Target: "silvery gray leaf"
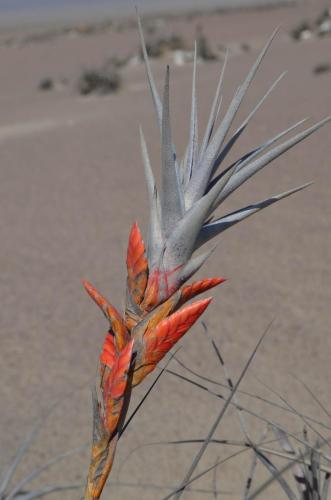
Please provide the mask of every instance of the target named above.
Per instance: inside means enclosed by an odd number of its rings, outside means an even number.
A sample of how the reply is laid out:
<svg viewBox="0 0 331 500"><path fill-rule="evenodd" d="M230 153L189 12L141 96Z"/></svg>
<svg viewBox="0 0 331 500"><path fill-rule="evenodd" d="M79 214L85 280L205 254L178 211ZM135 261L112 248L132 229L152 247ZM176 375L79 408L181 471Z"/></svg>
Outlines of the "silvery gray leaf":
<svg viewBox="0 0 331 500"><path fill-rule="evenodd" d="M221 123L216 131L214 136L207 148L205 153L200 160L203 164L203 168L198 168L194 174L188 187L187 194L188 199L193 202L201 197L205 191L211 177L214 163L228 133L242 101L261 63L277 32L277 30L275 30L258 57L256 61L253 65L242 85L238 88Z"/></svg>
<svg viewBox="0 0 331 500"><path fill-rule="evenodd" d="M187 185L191 177L193 170L196 166L198 151L198 121L197 104L196 85L197 63L197 45L195 41L194 60L193 68L192 89L191 118L189 143L187 150L187 157L185 167L184 186Z"/></svg>
<svg viewBox="0 0 331 500"><path fill-rule="evenodd" d="M264 209L280 200L285 198L311 185L313 183L307 183L283 193L274 196L243 208L218 219L208 224L205 224L200 231L196 246L200 247L208 241L232 226L245 219Z"/></svg>
<svg viewBox="0 0 331 500"><path fill-rule="evenodd" d="M184 203L182 187L179 178L179 173L177 169L176 158L173 151L171 131L170 118L169 85L170 74L169 67L167 67L164 90L162 121L162 145L161 198L161 218L162 230L165 237L169 235L182 217L184 212Z"/></svg>
<svg viewBox="0 0 331 500"><path fill-rule="evenodd" d="M251 120L263 104L267 98L278 84L288 72L284 72L276 79L270 87L244 121L229 140L217 157L214 163L212 171L212 177L220 165L224 160L232 148L246 128Z"/></svg>
<svg viewBox="0 0 331 500"><path fill-rule="evenodd" d="M216 203L213 208L215 208L221 203L235 190L256 173L269 164L275 159L283 154L297 144L308 137L324 125L331 121L331 116L329 116L315 124L311 127L291 138L287 141L275 147L253 162L249 162L246 166L241 168L236 172L234 174L222 191L217 199Z"/></svg>
<svg viewBox="0 0 331 500"><path fill-rule="evenodd" d="M216 93L213 102L206 129L204 137L201 146L199 161L200 161L206 150L211 138L215 125L219 111L221 100L221 92L226 68L228 59L228 49L226 53L221 72L217 87Z"/></svg>
<svg viewBox="0 0 331 500"><path fill-rule="evenodd" d="M149 201L149 228L148 243L147 247L148 251L148 261L151 270L158 260L163 246L163 238L161 228L161 223L160 218L161 216L157 189L151 165L146 143L141 127L140 132L141 147L146 181Z"/></svg>

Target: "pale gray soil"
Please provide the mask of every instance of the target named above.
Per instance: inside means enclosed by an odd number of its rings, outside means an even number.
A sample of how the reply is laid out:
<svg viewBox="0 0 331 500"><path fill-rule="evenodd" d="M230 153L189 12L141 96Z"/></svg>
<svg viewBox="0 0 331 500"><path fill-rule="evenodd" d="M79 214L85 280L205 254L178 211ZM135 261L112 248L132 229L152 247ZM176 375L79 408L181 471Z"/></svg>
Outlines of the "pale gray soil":
<svg viewBox="0 0 331 500"><path fill-rule="evenodd" d="M62 37L52 41L21 47L2 48L0 52L0 215L1 372L0 467L5 465L38 416L59 398L71 393L56 409L20 469L20 475L57 454L89 441L91 432L90 383L94 376L98 353L107 326L101 314L82 289L81 279L89 279L121 308L125 281L125 251L130 225L137 219L144 229L147 207L138 138L138 124L143 126L156 170L159 166L159 138L142 66L125 69L125 86L117 96L80 98L71 87L42 94L36 87L44 76L76 78L81 68L103 62L106 56L130 53L139 45L136 30L79 38ZM237 377L261 333L274 318L273 330L261 348L244 386L276 401L276 398L254 378L254 374L307 414L328 420L293 376L301 377L330 409L331 344L330 329L331 278L330 225L331 146L330 125L287 154L242 188L223 208L227 211L311 180L316 182L311 188L228 231L200 276L225 275L230 280L214 293L215 299L204 319L220 345L232 376ZM227 103L262 44L277 24L283 26L244 104L242 119L273 80L286 68L290 72L260 111L236 148L235 157L305 116L318 120L331 112L331 74L313 76L312 69L317 63L330 62L331 38L294 44L287 35L289 29L311 13L316 17L325 3L317 1L302 7L216 16L174 21L170 29L191 40L198 20L215 45L248 42L253 50L235 55L229 61L224 96ZM120 444L112 481L171 486L179 484L194 454L195 447L158 446L139 449L127 460L128 454L139 445L155 441L205 436L220 407L219 400L165 374ZM172 107L175 142L182 152L188 133L191 66L172 70ZM196 370L216 379L223 375L198 325L185 338L179 357ZM33 486L84 481L89 449L46 472ZM218 489L232 493L218 498L240 498L250 462L247 456L227 462L217 472ZM202 130L219 73L219 64L199 65L199 110ZM167 491L114 486L106 492L103 498L145 500L162 498ZM293 432L301 431L302 423L244 397L241 402L288 425ZM241 439L236 414L231 409L217 436ZM232 451L211 445L200 470ZM158 83L162 83L165 61L153 63ZM213 479L211 473L195 487L211 489ZM193 500L214 497L198 492L182 496ZM62 499L79 499L79 492L53 495ZM261 425L247 418L255 437L260 433ZM264 498L282 498L279 490L271 491ZM136 391L137 398L145 391L151 379Z"/></svg>

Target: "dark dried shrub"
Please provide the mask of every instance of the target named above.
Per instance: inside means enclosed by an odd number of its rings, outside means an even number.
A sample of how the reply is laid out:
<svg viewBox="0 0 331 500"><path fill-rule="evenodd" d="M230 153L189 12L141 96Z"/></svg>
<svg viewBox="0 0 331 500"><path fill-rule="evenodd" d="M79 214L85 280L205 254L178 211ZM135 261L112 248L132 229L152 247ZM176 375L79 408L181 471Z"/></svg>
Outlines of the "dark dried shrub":
<svg viewBox="0 0 331 500"><path fill-rule="evenodd" d="M329 63L322 63L317 65L316 65L313 70L314 74L318 75L326 73L331 72L331 64Z"/></svg>
<svg viewBox="0 0 331 500"><path fill-rule="evenodd" d="M158 58L162 56L163 52L163 47L160 39L155 39L157 40L151 40L147 41L146 46L147 53L150 58ZM142 57L142 52L141 55Z"/></svg>
<svg viewBox="0 0 331 500"><path fill-rule="evenodd" d="M38 88L40 89L38 90L47 91L52 90L54 87L54 83L52 79L50 78L43 78L39 83Z"/></svg>
<svg viewBox="0 0 331 500"><path fill-rule="evenodd" d="M198 35L197 40L197 56L204 61L215 61L218 59L216 54L212 50L206 37L201 31Z"/></svg>
<svg viewBox="0 0 331 500"><path fill-rule="evenodd" d="M121 75L113 65L109 64L99 69L90 69L84 70L78 81L78 90L81 95L88 95L92 93L96 93L102 95L104 95L116 92L120 89L122 82Z"/></svg>

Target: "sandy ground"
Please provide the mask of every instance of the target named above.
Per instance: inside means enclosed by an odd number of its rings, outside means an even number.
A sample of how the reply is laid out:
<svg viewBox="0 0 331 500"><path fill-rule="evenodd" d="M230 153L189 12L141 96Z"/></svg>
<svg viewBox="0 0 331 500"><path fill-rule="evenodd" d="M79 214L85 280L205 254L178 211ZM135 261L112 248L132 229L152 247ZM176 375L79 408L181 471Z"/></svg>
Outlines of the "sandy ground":
<svg viewBox="0 0 331 500"><path fill-rule="evenodd" d="M135 219L145 228L147 206L138 139L138 125L142 123L156 170L159 164L159 138L142 66L128 68L124 72L125 86L117 96L80 98L71 86L45 94L37 90L38 81L44 76L75 78L82 67L100 63L109 55L131 53L139 45L136 30L77 38L61 37L53 41L0 49L0 110L0 234L1 356L0 469L7 463L40 414L62 397L18 471L18 477L58 454L89 442L91 430L90 385L95 373L98 351L107 327L103 317L82 290L81 280L87 278L121 307L125 278L124 256L130 226ZM227 211L313 179L314 186L227 232L201 276L225 275L230 280L214 293L215 298L205 318L222 349L232 376L237 377L257 340L271 320L275 319L271 334L266 339L243 386L275 401L280 401L259 380L278 391L299 410L328 423L327 418L294 376L301 377L328 408L330 403L330 335L331 201L330 125L286 155L244 186L223 208ZM251 51L234 55L229 61L224 96L227 103L264 41L278 23L283 26L239 115L243 118L266 88L285 69L290 71L239 142L235 157L305 116L316 120L331 112L331 73L316 77L311 70L317 63L330 62L331 38L295 43L288 38L288 30L307 15L316 17L327 3L317 0L297 8L194 17L189 20L175 20L166 28L191 40L198 21L215 45L248 42ZM105 492L104 499L159 499L180 482L196 450L194 445L142 447L127 457L138 446L157 441L204 437L220 408L220 400L169 375L164 375L120 444L111 485ZM240 498L251 460L247 451L194 484L200 491L185 493L183 499ZM182 152L188 133L191 66L173 69L173 126L177 147ZM179 357L195 370L222 381L222 373L210 346L197 325L185 338ZM88 448L43 473L33 486L83 482L88 461ZM219 73L219 64L199 65L199 85L201 129L205 121ZM240 397L242 403L287 425L293 432L300 432L304 423L252 399ZM230 410L216 436L242 440L235 411ZM211 445L199 471L232 453L234 449ZM159 84L163 79L165 61L152 64ZM261 431L261 424L250 418L245 420L255 438ZM53 498L79 499L79 492L56 493ZM279 499L282 495L278 489L264 494L263 498ZM136 399L143 394L151 380L136 390ZM210 493L214 484L223 495Z"/></svg>

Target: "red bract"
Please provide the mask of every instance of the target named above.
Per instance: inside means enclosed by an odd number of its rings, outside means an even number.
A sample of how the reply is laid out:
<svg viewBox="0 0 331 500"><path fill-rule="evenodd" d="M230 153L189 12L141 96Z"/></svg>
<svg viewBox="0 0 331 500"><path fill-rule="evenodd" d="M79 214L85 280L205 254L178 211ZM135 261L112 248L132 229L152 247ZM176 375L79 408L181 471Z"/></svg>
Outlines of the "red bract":
<svg viewBox="0 0 331 500"><path fill-rule="evenodd" d="M94 301L101 309L104 314L109 321L111 330L115 337L117 351L123 349L126 344L129 340L129 335L127 329L121 316L117 310L88 282L84 280L83 284L86 290L90 296Z"/></svg>
<svg viewBox="0 0 331 500"><path fill-rule="evenodd" d="M102 365L104 365L110 369L112 369L116 359L116 350L114 342L114 338L113 334L109 332L107 335L105 340L103 346L102 352L100 356L100 361Z"/></svg>
<svg viewBox="0 0 331 500"><path fill-rule="evenodd" d="M134 374L133 381L133 385L139 384L149 373L153 371L159 362L188 330L197 320L208 306L212 299L208 298L194 303L160 321L156 327L151 329L147 329L140 344Z"/></svg>
<svg viewBox="0 0 331 500"><path fill-rule="evenodd" d="M104 409L104 422L108 432L111 436L116 431L124 401L124 396L127 384L131 362L133 345L134 341L132 339L121 352L113 359L113 363L111 367L106 363L106 367L110 369L110 372L106 371L103 377L102 385ZM107 361L112 359L107 357Z"/></svg>
<svg viewBox="0 0 331 500"><path fill-rule="evenodd" d="M142 302L147 283L148 271L148 264L146 256L145 247L138 225L135 223L132 228L129 239L127 255L127 271L128 275L127 280L127 286L131 297L135 304L139 305Z"/></svg>

